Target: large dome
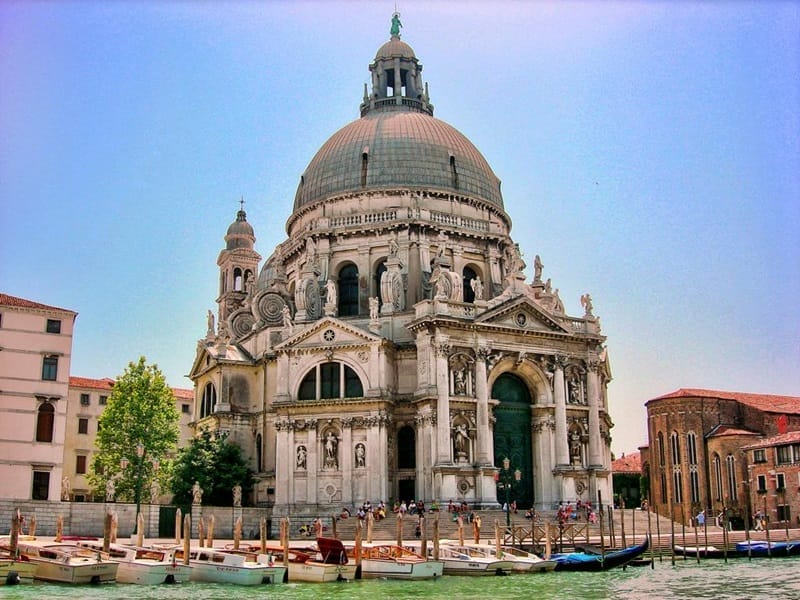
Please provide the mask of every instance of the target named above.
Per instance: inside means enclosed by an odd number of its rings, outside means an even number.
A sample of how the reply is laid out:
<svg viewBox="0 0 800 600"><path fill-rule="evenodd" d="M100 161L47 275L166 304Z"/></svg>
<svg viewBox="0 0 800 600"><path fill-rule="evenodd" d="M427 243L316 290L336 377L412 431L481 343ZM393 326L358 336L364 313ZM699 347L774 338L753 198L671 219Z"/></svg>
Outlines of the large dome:
<svg viewBox="0 0 800 600"><path fill-rule="evenodd" d="M503 207L500 182L483 156L467 138L452 126L423 112L409 111L397 106L398 110L373 111L339 130L320 149L311 161L303 175L295 197L295 210L319 200L342 193L389 188L438 190L455 193L487 201L499 207Z"/></svg>

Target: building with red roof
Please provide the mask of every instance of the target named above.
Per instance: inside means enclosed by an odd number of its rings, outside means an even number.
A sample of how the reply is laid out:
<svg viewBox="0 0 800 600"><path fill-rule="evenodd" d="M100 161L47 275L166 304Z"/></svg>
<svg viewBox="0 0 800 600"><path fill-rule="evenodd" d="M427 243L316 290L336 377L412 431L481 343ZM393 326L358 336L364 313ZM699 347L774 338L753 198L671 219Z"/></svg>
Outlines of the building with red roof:
<svg viewBox="0 0 800 600"><path fill-rule="evenodd" d="M650 504L657 511L688 523L691 516L704 509L707 514L720 514L724 509L735 525L743 525L756 507L766 508L769 521L775 523L797 512L790 499L779 498L776 488L758 491L753 484L753 454L769 448L792 447L795 432L800 432L800 397L700 389L679 389L646 402L649 446L642 448L642 472L649 482ZM791 459L782 466L800 464L800 444L796 455L790 450ZM795 474L792 495L785 486L783 496L796 495L800 482ZM765 461L776 466L778 450L774 450L776 461Z"/></svg>

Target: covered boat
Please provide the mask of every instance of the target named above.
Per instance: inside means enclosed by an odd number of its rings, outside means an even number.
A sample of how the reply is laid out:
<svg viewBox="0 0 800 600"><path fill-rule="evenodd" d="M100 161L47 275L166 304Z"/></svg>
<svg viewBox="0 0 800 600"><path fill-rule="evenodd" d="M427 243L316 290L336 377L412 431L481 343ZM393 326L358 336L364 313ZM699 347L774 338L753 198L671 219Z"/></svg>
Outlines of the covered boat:
<svg viewBox="0 0 800 600"><path fill-rule="evenodd" d="M800 555L800 541L776 541L772 542L751 540L737 543L735 546L737 552L745 556L749 555L755 557L767 557L796 556Z"/></svg>
<svg viewBox="0 0 800 600"><path fill-rule="evenodd" d="M474 575L478 576L493 575L506 575L512 572L514 565L513 561L492 556L485 551L476 548L454 544L444 543L439 546L439 558L444 564L443 573L451 575ZM432 549L428 547L428 556L432 554Z"/></svg>
<svg viewBox="0 0 800 600"><path fill-rule="evenodd" d="M214 583L228 583L240 585L259 585L263 583L270 583L271 577L268 566L247 560L246 556L228 553L218 549L192 547L189 551L189 563L191 567L191 581ZM182 562L184 558L184 549L175 547L175 559Z"/></svg>
<svg viewBox="0 0 800 600"><path fill-rule="evenodd" d="M430 579L443 575L444 562L437 560L429 559L407 548L393 544L374 544L366 543L361 546L360 560L361 578L414 579ZM354 547L347 547L348 553L352 560L356 558Z"/></svg>
<svg viewBox="0 0 800 600"><path fill-rule="evenodd" d="M151 585L166 583L182 583L190 581L191 567L176 560L174 548L165 549L130 546L115 543L109 545L108 552L103 554L109 559L119 563L116 580L120 583ZM88 548L97 552L103 552L103 541L82 540L77 542L78 546Z"/></svg>
<svg viewBox="0 0 800 600"><path fill-rule="evenodd" d="M551 560L556 561L556 571L600 571L625 565L641 556L649 548L649 538L646 537L641 544L630 546L626 548L601 554L593 554L582 552L561 553L552 555Z"/></svg>
<svg viewBox="0 0 800 600"><path fill-rule="evenodd" d="M317 547L301 549L267 546L267 555L273 557L276 564L281 565L285 562L288 566L288 581L292 583L297 582L322 583L350 580L356 579L356 564L349 561L341 541L328 538L320 538L317 540L330 540ZM337 542L341 548L340 552L333 542ZM328 552L322 552L323 545Z"/></svg>
<svg viewBox="0 0 800 600"><path fill-rule="evenodd" d="M40 541L25 541L18 544L18 552L36 565L35 578L46 581L75 584L111 582L115 581L118 568L118 563L105 558L99 553L90 549L80 547L73 543L63 543Z"/></svg>

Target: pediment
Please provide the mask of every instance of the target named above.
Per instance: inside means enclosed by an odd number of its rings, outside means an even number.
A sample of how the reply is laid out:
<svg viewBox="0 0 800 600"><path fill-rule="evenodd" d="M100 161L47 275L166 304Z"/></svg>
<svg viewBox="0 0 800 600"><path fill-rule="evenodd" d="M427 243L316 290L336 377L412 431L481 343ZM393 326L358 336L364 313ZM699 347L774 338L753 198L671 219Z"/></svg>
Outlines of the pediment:
<svg viewBox="0 0 800 600"><path fill-rule="evenodd" d="M476 317L475 322L502 326L525 330L549 332L570 333L557 319L531 299L524 296L511 299L480 314Z"/></svg>
<svg viewBox="0 0 800 600"><path fill-rule="evenodd" d="M366 346L382 342L383 338L333 317L326 317L317 321L275 346L275 350L279 352L294 349L330 347Z"/></svg>
<svg viewBox="0 0 800 600"><path fill-rule="evenodd" d="M191 379L199 375L218 362L225 361L244 363L253 363L253 357L243 348L239 345L216 338L212 340L204 339L198 341L196 354L190 371L188 377Z"/></svg>

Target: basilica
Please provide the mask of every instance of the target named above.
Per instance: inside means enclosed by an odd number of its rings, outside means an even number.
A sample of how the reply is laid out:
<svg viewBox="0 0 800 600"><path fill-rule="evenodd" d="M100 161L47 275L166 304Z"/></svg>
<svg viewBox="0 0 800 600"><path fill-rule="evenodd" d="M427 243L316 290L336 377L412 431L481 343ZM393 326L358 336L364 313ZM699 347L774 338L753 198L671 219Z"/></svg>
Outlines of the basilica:
<svg viewBox="0 0 800 600"><path fill-rule="evenodd" d="M568 316L538 254L532 262L533 280L526 280L524 259L512 236L498 178L477 148L458 130L436 117L415 51L403 40L395 17L388 41L379 47L371 63L358 118L327 139L302 173L286 227L287 237L262 264L253 229L242 207L229 227L218 259L219 285L216 311L209 311L206 336L199 341L190 376L195 386L193 428L225 433L242 448L258 479L248 504L270 507L275 515L307 513L371 501L467 502L472 507L496 507L511 498L520 507L551 508L560 501L608 499L611 495L610 434L607 388L611 375L605 340L589 294L582 295L583 316Z"/></svg>

